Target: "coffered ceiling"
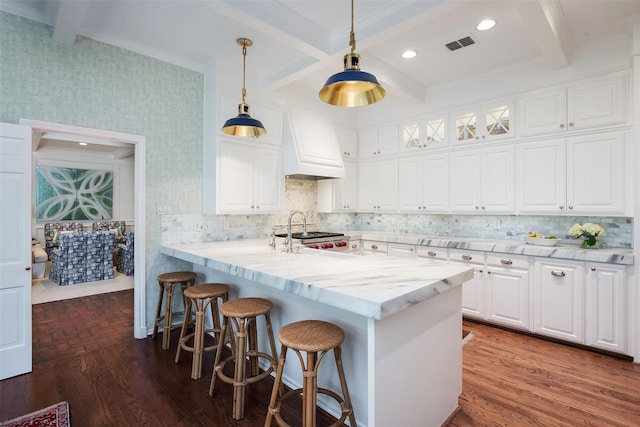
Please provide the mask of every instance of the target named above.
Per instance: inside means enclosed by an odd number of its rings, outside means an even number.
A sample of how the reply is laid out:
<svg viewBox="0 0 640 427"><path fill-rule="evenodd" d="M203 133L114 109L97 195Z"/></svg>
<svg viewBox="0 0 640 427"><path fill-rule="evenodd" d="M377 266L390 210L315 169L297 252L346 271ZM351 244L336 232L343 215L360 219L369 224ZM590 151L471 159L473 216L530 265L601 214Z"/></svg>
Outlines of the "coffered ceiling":
<svg viewBox="0 0 640 427"><path fill-rule="evenodd" d="M329 75L342 70L342 56L349 51L348 41L351 22L351 4L348 0L0 0L0 9L53 26L52 38L62 43L73 44L77 36L88 37L201 72L214 63L217 69L238 74L242 69L241 51L234 41L239 37L249 37L255 42L247 57L247 73L260 90L275 93L293 85L317 92ZM605 39L631 36L625 19L640 12L640 0L355 0L355 17L356 51L361 54L363 69L376 75L391 96L420 103L429 87L462 79L533 60L543 61L551 70L570 65L574 49ZM470 36L474 44L451 52L445 44ZM493 29L482 32L475 29L476 24L489 16L498 23ZM409 48L419 52L414 60L401 59L401 52Z"/></svg>

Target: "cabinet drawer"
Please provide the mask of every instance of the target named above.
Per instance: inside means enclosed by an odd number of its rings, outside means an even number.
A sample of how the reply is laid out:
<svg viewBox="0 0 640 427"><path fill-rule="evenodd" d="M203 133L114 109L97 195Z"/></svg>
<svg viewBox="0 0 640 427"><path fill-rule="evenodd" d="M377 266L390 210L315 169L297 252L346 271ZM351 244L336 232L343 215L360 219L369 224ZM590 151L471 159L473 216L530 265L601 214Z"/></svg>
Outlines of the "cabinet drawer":
<svg viewBox="0 0 640 427"><path fill-rule="evenodd" d="M487 255L487 265L492 267L509 268L529 269L530 266L528 257L524 256L505 254L500 255Z"/></svg>
<svg viewBox="0 0 640 427"><path fill-rule="evenodd" d="M388 246L386 242L373 241L363 240L361 245L363 253L369 255L378 253L383 255L387 255Z"/></svg>
<svg viewBox="0 0 640 427"><path fill-rule="evenodd" d="M410 244L388 243L387 246L387 252L388 256L407 258L411 259L416 257L416 251L415 246Z"/></svg>
<svg viewBox="0 0 640 427"><path fill-rule="evenodd" d="M416 251L416 258L424 258L440 260L446 261L448 256L447 250L446 248L438 247L421 246L417 246Z"/></svg>
<svg viewBox="0 0 640 427"><path fill-rule="evenodd" d="M473 265L479 265L483 266L485 263L485 253L477 251L469 250L449 249L449 261L457 263L461 263Z"/></svg>

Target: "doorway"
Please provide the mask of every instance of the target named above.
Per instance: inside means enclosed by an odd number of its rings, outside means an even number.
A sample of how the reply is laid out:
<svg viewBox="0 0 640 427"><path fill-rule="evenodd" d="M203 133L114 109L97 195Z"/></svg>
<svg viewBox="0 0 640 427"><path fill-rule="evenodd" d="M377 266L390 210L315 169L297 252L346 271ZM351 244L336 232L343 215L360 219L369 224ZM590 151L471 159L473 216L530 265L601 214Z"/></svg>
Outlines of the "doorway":
<svg viewBox="0 0 640 427"><path fill-rule="evenodd" d="M146 140L144 136L53 123L21 119L19 124L31 127L34 141L43 133L50 133L78 138L82 138L102 144L133 144L135 153L134 172L134 216L136 239L134 247L134 307L134 337L140 339L147 337L146 318L145 289L145 219L145 166Z"/></svg>

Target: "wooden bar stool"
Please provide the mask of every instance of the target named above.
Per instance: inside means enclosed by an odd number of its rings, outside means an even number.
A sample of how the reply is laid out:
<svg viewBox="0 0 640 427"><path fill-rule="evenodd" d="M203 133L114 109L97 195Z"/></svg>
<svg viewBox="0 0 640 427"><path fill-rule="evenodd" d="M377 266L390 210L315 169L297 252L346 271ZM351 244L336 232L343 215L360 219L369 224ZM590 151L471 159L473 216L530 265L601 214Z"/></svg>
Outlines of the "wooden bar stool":
<svg viewBox="0 0 640 427"><path fill-rule="evenodd" d="M231 334L231 328L235 328L235 341L231 339L232 355L221 361L224 340L218 340L218 344L209 394L213 396L217 377L226 383L233 384L234 389L233 408L233 418L240 421L244 416L244 401L246 385L256 382L269 376L271 372L275 370L277 353L270 317L272 305L271 301L261 298L241 298L226 302L220 307L223 318L220 335L224 337L227 332ZM258 351L258 345L256 325L257 316L265 316L267 334L271 350L271 354ZM226 363L234 361L234 377L232 378L222 373ZM258 359L263 358L269 361L269 367L259 374ZM250 363L248 376L246 364L247 357ZM233 324L229 323L230 318Z"/></svg>
<svg viewBox="0 0 640 427"><path fill-rule="evenodd" d="M303 427L316 427L316 398L318 393L330 396L339 403L341 410L341 418L331 426L341 426L348 416L351 427L357 427L344 373L341 356L341 344L344 340L345 335L342 329L336 325L327 322L314 320L307 320L292 323L283 327L278 334L282 346L269 406L265 423L265 427L270 427L274 418L278 426L290 426L281 418L280 409L281 402L302 392L302 417ZM287 349L293 349L298 357L302 366L303 376L303 387L295 390L290 391L278 398L282 384L281 384ZM333 348L338 373L342 389L343 397L330 390L318 387L317 382L318 368L324 356ZM301 351L306 352L306 367L302 356Z"/></svg>
<svg viewBox="0 0 640 427"><path fill-rule="evenodd" d="M172 325L172 319L173 315L182 315L185 311L173 312L173 299L175 287L179 284L182 288L183 292L187 287L191 286L195 283L196 275L194 272L184 272L174 272L161 274L157 276L160 289L156 311L152 338L155 339L158 331L159 326L163 328L163 333L162 350L168 350L170 345L170 331L181 326L180 324ZM163 298L165 301L164 315L160 315L162 306ZM183 297L183 307L185 306Z"/></svg>
<svg viewBox="0 0 640 427"><path fill-rule="evenodd" d="M191 378L196 380L201 378L202 359L204 351L210 351L216 349L218 341L224 339L220 334L221 330L218 303L218 299L221 299L223 303L228 301L229 286L222 284L202 284L189 287L184 291L183 295L185 299L185 314L182 326L180 337L176 354L175 363L179 362L181 351L182 349L193 353ZM213 332L216 340L216 344L206 347L204 345L205 334ZM209 329L205 329L205 314L208 306L209 308L213 324L213 328ZM194 333L187 334L187 329L195 322ZM193 340L192 345L187 344L191 340ZM195 313L195 320L191 317Z"/></svg>

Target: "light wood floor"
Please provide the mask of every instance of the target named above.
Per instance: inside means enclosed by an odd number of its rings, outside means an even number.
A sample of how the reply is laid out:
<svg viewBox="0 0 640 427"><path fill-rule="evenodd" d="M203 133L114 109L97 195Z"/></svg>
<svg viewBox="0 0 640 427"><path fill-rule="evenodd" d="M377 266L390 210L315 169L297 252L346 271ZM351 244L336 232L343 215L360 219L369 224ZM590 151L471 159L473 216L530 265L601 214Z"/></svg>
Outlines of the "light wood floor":
<svg viewBox="0 0 640 427"><path fill-rule="evenodd" d="M464 321L464 328L472 331L475 335L463 348L463 392L460 398L461 409L451 421L448 427L487 426L640 426L640 364L515 333L472 322Z"/></svg>

